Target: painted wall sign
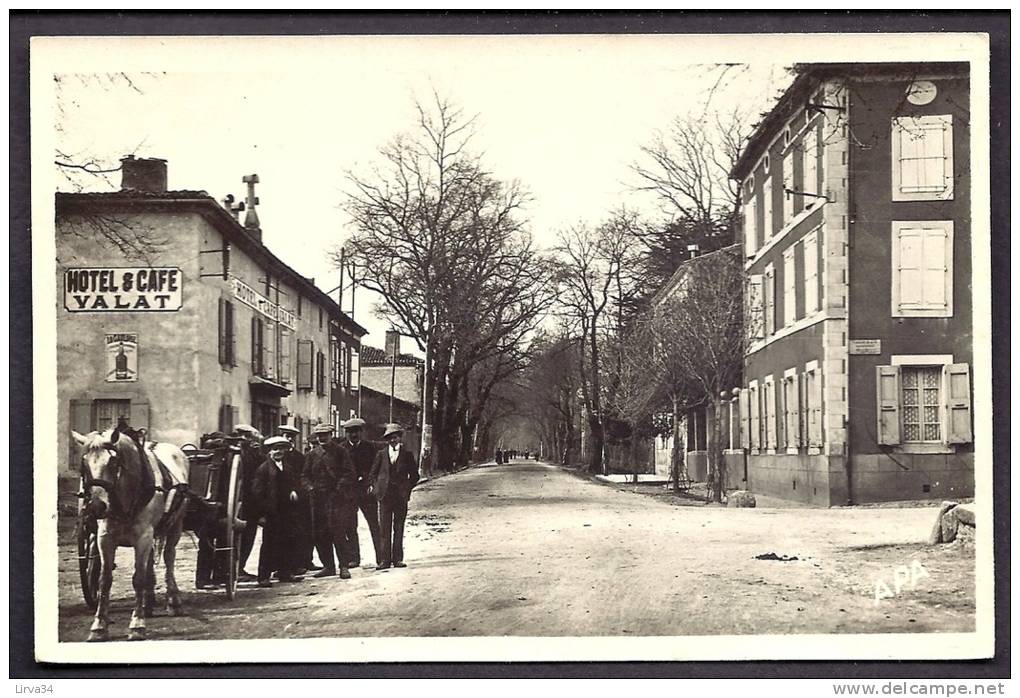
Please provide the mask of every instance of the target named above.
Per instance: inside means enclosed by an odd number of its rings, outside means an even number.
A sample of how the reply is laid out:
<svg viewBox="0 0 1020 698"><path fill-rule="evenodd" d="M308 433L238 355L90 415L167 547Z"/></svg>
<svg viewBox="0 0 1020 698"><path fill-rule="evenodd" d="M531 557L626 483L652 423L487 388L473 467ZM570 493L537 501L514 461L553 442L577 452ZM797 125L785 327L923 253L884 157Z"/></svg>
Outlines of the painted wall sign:
<svg viewBox="0 0 1020 698"><path fill-rule="evenodd" d="M179 310L183 303L183 272L175 267L107 267L103 268L71 268L64 272L64 307L70 312L171 312Z"/></svg>
<svg viewBox="0 0 1020 698"><path fill-rule="evenodd" d="M295 314L272 302L239 279L232 278L233 294L236 299L260 313L290 329L296 329Z"/></svg>
<svg viewBox="0 0 1020 698"><path fill-rule="evenodd" d="M137 360L138 340L138 335L133 333L105 334L106 356L106 382L136 382L138 377L138 364Z"/></svg>
<svg viewBox="0 0 1020 698"><path fill-rule="evenodd" d="M882 353L881 348L881 339L851 339L849 342L849 355L879 355Z"/></svg>

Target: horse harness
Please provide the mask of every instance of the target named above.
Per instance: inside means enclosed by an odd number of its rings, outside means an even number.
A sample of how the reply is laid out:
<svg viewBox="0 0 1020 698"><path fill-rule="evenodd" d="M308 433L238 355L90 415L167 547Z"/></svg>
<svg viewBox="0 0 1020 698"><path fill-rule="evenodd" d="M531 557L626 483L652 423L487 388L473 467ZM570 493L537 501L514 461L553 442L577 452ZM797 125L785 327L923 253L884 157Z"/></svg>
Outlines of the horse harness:
<svg viewBox="0 0 1020 698"><path fill-rule="evenodd" d="M124 509L117 494L123 471L119 454L114 448L107 448L110 457L109 468L115 472L115 479L111 481L106 479L93 477L83 455L81 461L82 497L86 500L91 489L97 487L105 490L110 501L110 511L107 515L113 518L121 518L120 513L123 512L123 517L129 520L135 518L149 503L157 492L166 493L165 488L154 482L151 470L147 463L141 464L141 479L139 495L135 499L133 506L128 510ZM143 460L148 457L140 448L140 455Z"/></svg>

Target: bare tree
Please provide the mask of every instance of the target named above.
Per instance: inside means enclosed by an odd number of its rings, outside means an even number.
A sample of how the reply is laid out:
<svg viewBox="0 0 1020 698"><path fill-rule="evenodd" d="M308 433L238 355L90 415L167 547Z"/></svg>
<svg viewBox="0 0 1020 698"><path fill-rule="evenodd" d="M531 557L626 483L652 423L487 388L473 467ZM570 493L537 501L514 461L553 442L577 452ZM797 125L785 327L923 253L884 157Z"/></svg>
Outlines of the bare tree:
<svg viewBox="0 0 1020 698"><path fill-rule="evenodd" d="M622 326L622 313L618 304L627 294L624 290L625 271L634 264L632 237L634 216L625 212L616 214L597 228L579 225L560 233L556 252L560 260L559 279L561 290L558 299L561 314L578 340L578 367L585 418L592 439L588 463L589 471L604 471L603 451L605 443L606 406L604 378L606 371L604 351L608 337Z"/></svg>
<svg viewBox="0 0 1020 698"><path fill-rule="evenodd" d="M647 355L667 377L667 389L675 397L674 416L680 404L692 405L703 402L712 406L714 416L709 444L709 482L714 500L721 502L726 473L722 452L720 421L723 417L720 394L737 384L741 375L744 345L743 278L739 249L731 247L694 259L684 265L681 279L673 291L654 306L647 320L655 328L648 328Z"/></svg>
<svg viewBox="0 0 1020 698"><path fill-rule="evenodd" d="M527 198L518 183L499 181L488 172L470 148L474 121L446 100L436 97L431 105L416 104L418 119L413 134L399 136L380 150L381 163L365 174L347 173L351 191L344 202L356 232L345 247L362 274L362 285L380 294L385 302L382 313L398 330L414 339L427 356L426 371L430 395L425 400L426 421L433 425L434 456L440 468L453 468L465 435L460 429L471 416L467 392L472 367L525 337L552 295L544 263L521 225L521 208ZM339 248L333 254L339 262Z"/></svg>

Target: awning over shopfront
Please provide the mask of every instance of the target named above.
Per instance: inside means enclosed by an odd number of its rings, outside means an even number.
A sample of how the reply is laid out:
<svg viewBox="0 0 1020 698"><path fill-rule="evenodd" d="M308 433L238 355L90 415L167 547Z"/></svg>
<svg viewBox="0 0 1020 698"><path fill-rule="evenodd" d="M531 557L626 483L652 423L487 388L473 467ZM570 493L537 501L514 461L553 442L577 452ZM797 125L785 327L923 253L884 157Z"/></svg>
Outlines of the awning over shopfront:
<svg viewBox="0 0 1020 698"><path fill-rule="evenodd" d="M260 376L252 376L248 379L251 392L254 397L277 398L282 398L290 395L292 391L287 387Z"/></svg>

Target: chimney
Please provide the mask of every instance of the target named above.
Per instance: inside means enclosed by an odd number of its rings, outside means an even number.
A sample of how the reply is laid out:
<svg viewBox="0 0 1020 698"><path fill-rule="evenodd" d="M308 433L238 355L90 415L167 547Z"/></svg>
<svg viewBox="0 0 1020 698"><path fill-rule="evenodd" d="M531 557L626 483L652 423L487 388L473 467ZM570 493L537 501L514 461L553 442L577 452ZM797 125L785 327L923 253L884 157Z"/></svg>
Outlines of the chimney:
<svg viewBox="0 0 1020 698"><path fill-rule="evenodd" d="M700 247L698 244L691 244L687 246L687 250L689 254L689 258L691 259L695 258L698 254Z"/></svg>
<svg viewBox="0 0 1020 698"><path fill-rule="evenodd" d="M387 358L392 360L399 357L400 349L400 334L395 330L391 329L386 331L385 338L385 350Z"/></svg>
<svg viewBox="0 0 1020 698"><path fill-rule="evenodd" d="M262 239L262 234L258 217L255 206L259 203L259 199L255 194L255 184L259 183L259 178L257 174L247 175L242 177L242 182L247 185L247 191L245 211L246 211L243 225L251 236L261 243Z"/></svg>
<svg viewBox="0 0 1020 698"><path fill-rule="evenodd" d="M136 158L132 155L127 155L121 159L122 183L121 191L135 191L156 194L167 193L167 160L155 158Z"/></svg>

